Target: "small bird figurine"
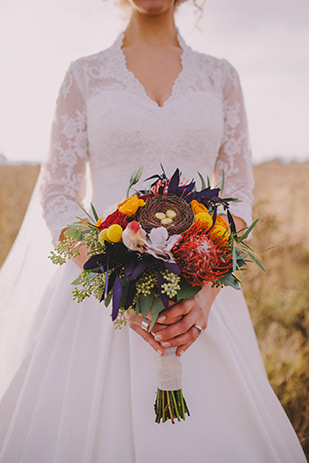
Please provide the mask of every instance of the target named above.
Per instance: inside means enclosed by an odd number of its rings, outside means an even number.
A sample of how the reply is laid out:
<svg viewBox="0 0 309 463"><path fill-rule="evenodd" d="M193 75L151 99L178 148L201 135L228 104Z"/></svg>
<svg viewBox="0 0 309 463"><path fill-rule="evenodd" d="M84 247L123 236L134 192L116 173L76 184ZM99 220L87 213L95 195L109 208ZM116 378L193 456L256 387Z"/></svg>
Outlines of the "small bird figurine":
<svg viewBox="0 0 309 463"><path fill-rule="evenodd" d="M146 234L137 221L131 221L127 226L123 232L122 237L123 242L127 248L133 251L138 251L142 253L147 251L148 248L147 243L148 240Z"/></svg>

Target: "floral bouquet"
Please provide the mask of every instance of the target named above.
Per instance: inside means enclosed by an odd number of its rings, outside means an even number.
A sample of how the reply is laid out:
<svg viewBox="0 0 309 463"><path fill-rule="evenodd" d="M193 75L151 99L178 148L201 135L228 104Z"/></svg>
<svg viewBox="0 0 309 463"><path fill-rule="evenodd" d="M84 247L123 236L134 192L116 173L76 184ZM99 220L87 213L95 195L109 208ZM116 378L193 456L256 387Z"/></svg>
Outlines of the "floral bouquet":
<svg viewBox="0 0 309 463"><path fill-rule="evenodd" d="M195 181L181 182L179 169L168 179L162 166L162 174L149 177L152 183L148 190L140 190L129 196L130 190L141 179L142 167L137 168L131 177L126 199L117 206L113 213L101 219L91 203L92 214L83 209L88 219L77 218L81 222L70 226L65 230L66 240L58 243L50 258L54 263L63 264L68 258L77 256L80 244L86 244L89 257L81 274L74 282L73 298L80 302L92 295L107 306L112 302L112 319L118 328L127 322L126 312L146 317L151 313L151 323L145 328L151 331L161 311L169 308L170 304L193 296L205 285L210 283L214 286L230 286L239 290L240 282L234 272L244 270L250 260L263 268L252 248L244 241L256 224L257 220L237 234L233 218L229 210L229 204L237 199L219 197L220 188L211 188L208 180L208 186L200 173L201 190L197 191ZM158 386L155 407L157 423L184 419L189 412L181 387L181 365L174 348L169 348L163 357L157 355ZM227 218L227 223L219 214L219 207ZM222 190L224 185L223 175Z"/></svg>

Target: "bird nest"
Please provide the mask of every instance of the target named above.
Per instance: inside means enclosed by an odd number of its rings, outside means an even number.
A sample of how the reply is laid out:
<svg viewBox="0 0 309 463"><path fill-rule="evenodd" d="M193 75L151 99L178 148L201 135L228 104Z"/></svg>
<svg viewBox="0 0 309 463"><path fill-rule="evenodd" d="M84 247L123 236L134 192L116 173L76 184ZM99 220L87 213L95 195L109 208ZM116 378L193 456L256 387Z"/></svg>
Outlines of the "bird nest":
<svg viewBox="0 0 309 463"><path fill-rule="evenodd" d="M167 230L169 235L180 234L187 230L192 225L194 218L194 214L191 208L185 200L175 195L155 195L147 199L145 206L139 208L137 212L137 220L148 234L153 228L164 226Z"/></svg>

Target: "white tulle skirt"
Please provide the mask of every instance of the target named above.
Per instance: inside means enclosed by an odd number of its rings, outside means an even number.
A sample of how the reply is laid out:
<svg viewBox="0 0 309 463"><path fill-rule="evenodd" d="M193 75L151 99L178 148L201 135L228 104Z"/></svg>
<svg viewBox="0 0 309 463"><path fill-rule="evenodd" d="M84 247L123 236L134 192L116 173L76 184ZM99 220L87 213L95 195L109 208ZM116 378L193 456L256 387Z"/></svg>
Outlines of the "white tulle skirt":
<svg viewBox="0 0 309 463"><path fill-rule="evenodd" d="M79 305L72 300L70 283L79 271L72 261L57 271L44 294L37 312L42 314L36 335L0 403L0 463L150 463L154 462L179 463L274 463L278 462L295 463L306 461L294 430L268 382L247 308L241 292L227 288L220 292L211 310L208 328L182 357L183 389L191 414L184 422L158 424L154 422L154 404L156 389L154 352L139 336L127 327L116 331L109 315L110 310L92 298Z"/></svg>

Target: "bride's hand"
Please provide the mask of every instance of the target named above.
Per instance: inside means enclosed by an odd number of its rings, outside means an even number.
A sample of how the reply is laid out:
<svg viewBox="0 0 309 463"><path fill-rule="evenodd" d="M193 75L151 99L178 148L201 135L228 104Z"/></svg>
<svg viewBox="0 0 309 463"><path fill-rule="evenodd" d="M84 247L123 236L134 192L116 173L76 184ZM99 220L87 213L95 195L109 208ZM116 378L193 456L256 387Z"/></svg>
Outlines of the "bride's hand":
<svg viewBox="0 0 309 463"><path fill-rule="evenodd" d="M128 326L132 329L146 341L155 350L162 356L164 355L165 351L164 347L160 343L154 339L154 335L158 332L165 329L170 325L163 323L156 323L153 327L151 332L147 331L142 327L142 323L146 321L150 325L152 315L151 310L145 320L141 314L139 314L136 316L133 311L129 313L125 312L125 316L128 321Z"/></svg>
<svg viewBox="0 0 309 463"><path fill-rule="evenodd" d="M82 270L84 264L89 258L88 252L86 247L85 244L80 244L78 248L78 250L79 254L75 257L71 259L76 263L74 264L78 265ZM63 242L66 239L65 232L68 229L66 228L64 229L63 229L58 240Z"/></svg>
<svg viewBox="0 0 309 463"><path fill-rule="evenodd" d="M159 323L164 323L169 326L164 329L158 330L154 337L155 341L160 342L161 346L166 348L171 347L177 347L177 355L180 356L196 341L200 334L200 330L193 325L197 325L205 330L207 326L210 309L220 289L211 287L209 283L201 289L194 297L182 301L176 304L169 309L162 312L158 320Z"/></svg>
<svg viewBox="0 0 309 463"><path fill-rule="evenodd" d="M220 289L213 288L209 285L205 285L194 297L187 299L175 304L170 308L162 312L154 326L151 333L145 331L142 327L142 323L145 319L140 315L137 316L133 315L130 317L129 326L146 341L158 352L164 356L165 348L177 347L177 355L180 356L196 341L201 332L193 325L197 325L206 330L210 309ZM149 321L151 317L151 312L145 320Z"/></svg>

